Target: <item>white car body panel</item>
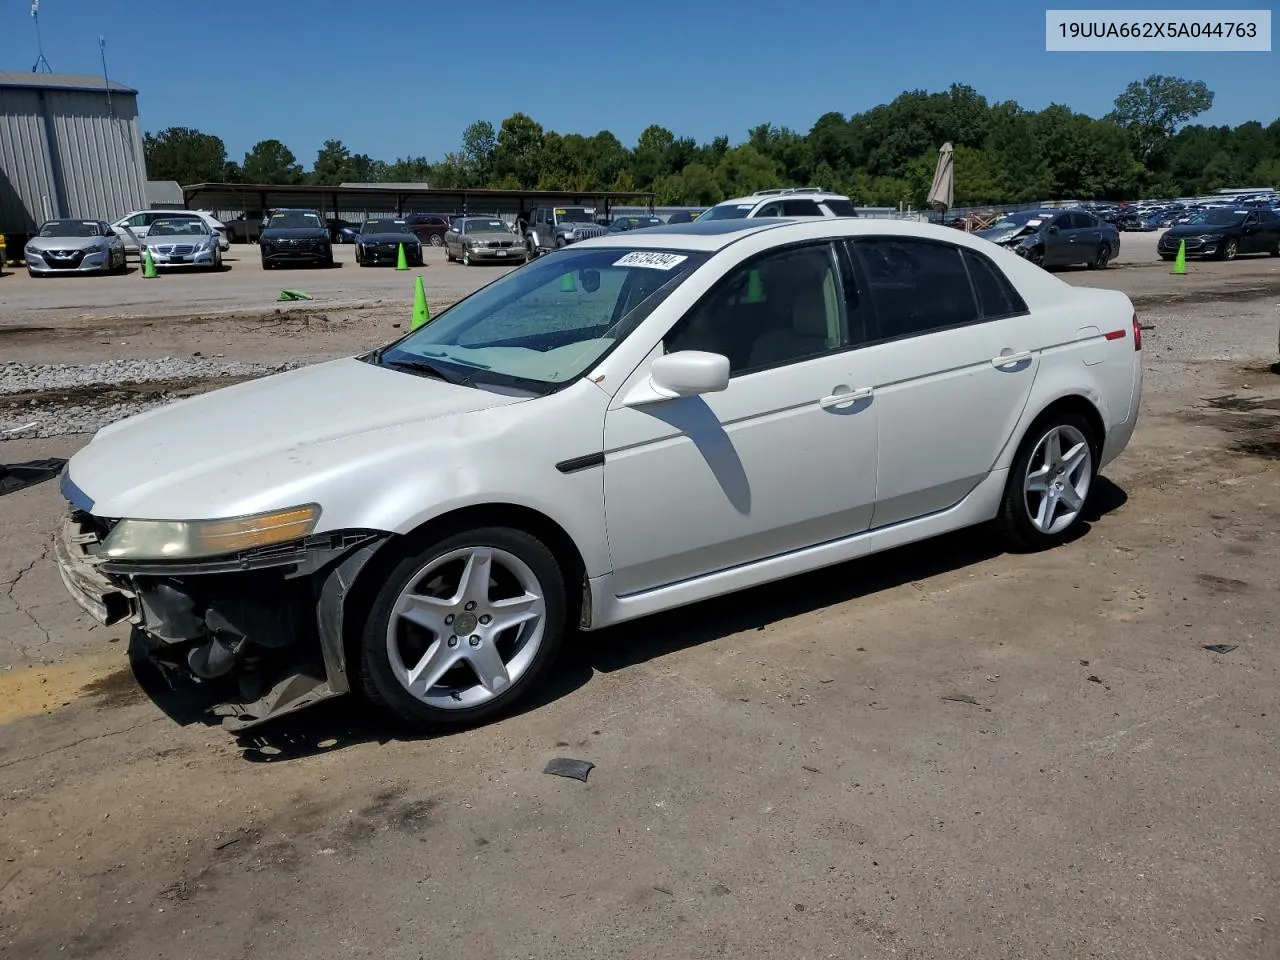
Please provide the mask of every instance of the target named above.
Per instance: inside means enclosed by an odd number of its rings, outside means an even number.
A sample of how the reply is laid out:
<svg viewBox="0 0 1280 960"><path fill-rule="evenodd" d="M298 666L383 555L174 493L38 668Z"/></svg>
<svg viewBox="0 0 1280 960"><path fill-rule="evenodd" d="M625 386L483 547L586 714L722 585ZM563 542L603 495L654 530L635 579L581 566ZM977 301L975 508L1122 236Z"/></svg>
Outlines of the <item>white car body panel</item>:
<svg viewBox="0 0 1280 960"><path fill-rule="evenodd" d="M456 510L497 504L539 512L566 532L583 559L591 596L590 629L867 554L990 519L998 508L1014 452L1030 424L1054 400L1076 396L1092 403L1106 428L1103 464L1120 452L1132 433L1141 389L1140 353L1134 350L1130 302L1119 292L1076 289L1002 248L955 230L903 222L840 218L761 222L723 235L654 228L585 240L572 247L706 251L713 255L580 380L541 398L456 386L347 358L190 398L105 428L71 460L68 476L104 518L201 519L235 516L311 502L321 505L320 532L362 528L406 534ZM997 264L1026 301L1030 314L847 350L734 378L723 392L635 405L668 331L709 289L744 260L787 243L862 236L926 237L977 250ZM1005 351L1030 355L1004 371L991 362ZM823 399L871 388L845 410Z"/></svg>

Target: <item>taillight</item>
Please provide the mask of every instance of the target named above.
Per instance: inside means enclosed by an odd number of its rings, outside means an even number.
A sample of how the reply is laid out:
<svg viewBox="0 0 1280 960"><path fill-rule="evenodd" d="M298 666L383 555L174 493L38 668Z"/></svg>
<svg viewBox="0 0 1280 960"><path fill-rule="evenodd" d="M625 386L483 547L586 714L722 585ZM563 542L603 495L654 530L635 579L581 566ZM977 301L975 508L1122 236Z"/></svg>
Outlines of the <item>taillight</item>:
<svg viewBox="0 0 1280 960"><path fill-rule="evenodd" d="M1135 311L1132 318L1133 332L1135 350L1142 350L1142 339L1141 328L1136 311Z"/></svg>

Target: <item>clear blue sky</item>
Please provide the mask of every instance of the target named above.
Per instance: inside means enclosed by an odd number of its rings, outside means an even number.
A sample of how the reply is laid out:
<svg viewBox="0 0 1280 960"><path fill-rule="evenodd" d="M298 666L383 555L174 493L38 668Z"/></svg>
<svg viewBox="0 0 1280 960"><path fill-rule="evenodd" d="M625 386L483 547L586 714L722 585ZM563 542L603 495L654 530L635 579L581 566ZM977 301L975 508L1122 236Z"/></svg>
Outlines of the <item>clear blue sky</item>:
<svg viewBox="0 0 1280 960"><path fill-rule="evenodd" d="M457 147L462 129L474 119L500 120L520 110L551 130L589 134L608 128L629 146L650 122L703 142L721 133L740 141L750 126L766 121L804 131L825 111L854 113L888 101L905 89L942 90L953 82L969 83L993 102L1012 98L1034 110L1056 101L1095 116L1106 112L1129 81L1157 72L1204 80L1216 94L1215 108L1200 121L1233 125L1255 118L1267 124L1280 115L1280 53L1045 53L1044 8L1069 5L1011 0L812 0L802 3L773 0L539 0L439 3L420 0L253 0L130 2L123 0L41 0L40 20L46 58L57 72L100 74L98 35L104 35L111 78L137 88L144 129L186 125L222 136L234 161L259 139L278 137L308 166L324 138L334 138L377 159L424 155L433 160ZM0 69L28 70L37 57L29 0L0 0ZM1264 7L1262 2L1173 4L1161 8ZM1151 7L1097 2L1083 7Z"/></svg>

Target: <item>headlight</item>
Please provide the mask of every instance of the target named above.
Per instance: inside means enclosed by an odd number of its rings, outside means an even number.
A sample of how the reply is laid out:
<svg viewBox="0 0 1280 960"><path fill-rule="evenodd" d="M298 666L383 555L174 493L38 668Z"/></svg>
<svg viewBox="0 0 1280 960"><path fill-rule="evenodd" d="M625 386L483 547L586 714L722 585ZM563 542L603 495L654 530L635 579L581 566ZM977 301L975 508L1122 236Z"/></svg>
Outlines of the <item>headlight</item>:
<svg viewBox="0 0 1280 960"><path fill-rule="evenodd" d="M315 503L233 519L192 521L122 520L113 528L103 544L103 554L111 559L132 560L174 560L212 557L252 548L291 541L307 536L314 528L320 516L320 508Z"/></svg>

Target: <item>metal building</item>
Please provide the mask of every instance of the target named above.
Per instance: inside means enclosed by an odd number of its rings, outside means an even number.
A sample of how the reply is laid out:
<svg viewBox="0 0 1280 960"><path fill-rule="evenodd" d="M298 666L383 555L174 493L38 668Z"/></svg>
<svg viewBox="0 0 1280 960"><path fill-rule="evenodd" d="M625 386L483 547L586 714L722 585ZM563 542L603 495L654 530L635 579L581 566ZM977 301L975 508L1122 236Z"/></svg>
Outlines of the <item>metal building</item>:
<svg viewBox="0 0 1280 960"><path fill-rule="evenodd" d="M0 233L21 236L32 233L43 220L60 217L79 217L112 220L133 210L147 208L147 180L136 90L100 78L76 75L0 72Z"/></svg>

